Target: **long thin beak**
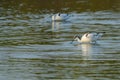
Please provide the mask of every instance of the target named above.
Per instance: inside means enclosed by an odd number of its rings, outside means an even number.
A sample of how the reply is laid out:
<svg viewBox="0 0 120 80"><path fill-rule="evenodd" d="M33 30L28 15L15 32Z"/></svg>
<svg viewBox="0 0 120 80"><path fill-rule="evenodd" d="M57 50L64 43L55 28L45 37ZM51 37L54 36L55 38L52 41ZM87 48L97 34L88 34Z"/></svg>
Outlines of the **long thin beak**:
<svg viewBox="0 0 120 80"><path fill-rule="evenodd" d="M73 43L77 35L76 34L71 42L71 45Z"/></svg>
<svg viewBox="0 0 120 80"><path fill-rule="evenodd" d="M74 39L71 41L71 45L73 43Z"/></svg>

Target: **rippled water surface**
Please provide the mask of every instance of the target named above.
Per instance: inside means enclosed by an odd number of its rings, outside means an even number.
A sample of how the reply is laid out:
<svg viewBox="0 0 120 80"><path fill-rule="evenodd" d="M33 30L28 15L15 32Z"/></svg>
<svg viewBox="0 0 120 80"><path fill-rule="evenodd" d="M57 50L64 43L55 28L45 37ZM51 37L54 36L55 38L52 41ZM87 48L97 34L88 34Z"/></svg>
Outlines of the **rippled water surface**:
<svg viewBox="0 0 120 80"><path fill-rule="evenodd" d="M1 0L0 9L0 80L50 80L55 79L66 80L64 79L71 80L119 80L120 78L120 33L120 0L104 0L104 2L99 2L99 0L70 0L72 1L67 0L63 1L63 0L56 0L51 1L47 0L33 0L35 1L27 0L23 0L19 1L11 0L9 1L5 0ZM93 45L91 44L80 44L75 41L71 45L71 42L76 34L82 35L87 32L93 32L91 31L100 32L107 32L103 36L98 42L98 43ZM58 22L52 22L51 17L52 15L59 12L62 13L67 13L72 16L66 21Z"/></svg>

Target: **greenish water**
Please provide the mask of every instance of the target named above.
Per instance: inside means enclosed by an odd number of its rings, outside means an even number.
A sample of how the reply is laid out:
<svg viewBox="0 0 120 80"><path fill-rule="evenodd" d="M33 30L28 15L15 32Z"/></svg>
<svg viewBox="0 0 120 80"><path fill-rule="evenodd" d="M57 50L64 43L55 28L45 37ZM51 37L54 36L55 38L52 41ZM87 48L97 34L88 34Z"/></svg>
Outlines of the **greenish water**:
<svg viewBox="0 0 120 80"><path fill-rule="evenodd" d="M63 80L67 79L68 80L82 80L80 79L87 80L119 80L120 78L120 33L120 0L104 0L103 2L100 0L56 0L48 1L50 0L22 0L18 1L14 0L1 0L0 9L0 80L50 80L54 79ZM76 42L70 44L73 39L74 35L79 34L81 35L88 31L90 32L94 31L99 32L106 32L96 45L86 44L79 44ZM64 13L68 13L72 16L67 21L61 22L51 22L51 16L55 13L59 12Z"/></svg>

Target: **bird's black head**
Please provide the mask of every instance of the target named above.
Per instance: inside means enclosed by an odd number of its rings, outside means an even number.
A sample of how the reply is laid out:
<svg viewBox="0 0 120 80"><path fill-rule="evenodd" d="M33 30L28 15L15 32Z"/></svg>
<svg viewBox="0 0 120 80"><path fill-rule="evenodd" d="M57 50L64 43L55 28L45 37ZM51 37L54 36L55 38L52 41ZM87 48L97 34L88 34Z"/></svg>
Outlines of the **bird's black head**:
<svg viewBox="0 0 120 80"><path fill-rule="evenodd" d="M76 40L76 38L82 39L81 38L79 35L75 35L71 43L73 43L74 40Z"/></svg>

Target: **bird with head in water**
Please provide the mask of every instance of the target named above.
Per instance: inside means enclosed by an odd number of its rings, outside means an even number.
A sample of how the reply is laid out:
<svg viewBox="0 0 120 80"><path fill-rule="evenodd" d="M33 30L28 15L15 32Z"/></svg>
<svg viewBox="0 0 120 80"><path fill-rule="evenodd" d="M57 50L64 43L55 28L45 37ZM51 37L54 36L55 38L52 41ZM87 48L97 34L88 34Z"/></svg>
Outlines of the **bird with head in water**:
<svg viewBox="0 0 120 80"><path fill-rule="evenodd" d="M95 44L97 41L97 39L98 41L105 32L88 32L86 33L81 37L78 35L75 36L73 41L72 40L72 44L75 39L77 41L80 43L88 43Z"/></svg>

